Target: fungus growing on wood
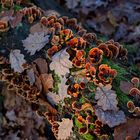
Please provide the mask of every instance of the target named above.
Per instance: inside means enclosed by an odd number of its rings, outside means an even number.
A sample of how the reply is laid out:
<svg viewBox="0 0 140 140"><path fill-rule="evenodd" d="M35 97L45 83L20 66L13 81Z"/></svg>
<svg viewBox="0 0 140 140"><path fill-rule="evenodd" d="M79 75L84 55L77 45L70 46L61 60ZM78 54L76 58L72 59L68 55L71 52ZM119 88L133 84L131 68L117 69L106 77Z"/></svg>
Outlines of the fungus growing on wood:
<svg viewBox="0 0 140 140"><path fill-rule="evenodd" d="M8 20L3 18L3 19L0 20L0 32L7 32L9 29Z"/></svg>
<svg viewBox="0 0 140 140"><path fill-rule="evenodd" d="M10 8L14 6L14 4L13 0L1 0L2 8Z"/></svg>
<svg viewBox="0 0 140 140"><path fill-rule="evenodd" d="M131 82L134 86L138 88L140 85L140 81L138 77L133 77L131 80Z"/></svg>
<svg viewBox="0 0 140 140"><path fill-rule="evenodd" d="M76 84L69 86L68 91L67 91L69 95L73 96L73 97L77 98L80 93L80 85L76 83Z"/></svg>
<svg viewBox="0 0 140 140"><path fill-rule="evenodd" d="M99 67L99 71L98 76L99 80L104 84L107 84L112 83L113 79L116 77L117 73L118 72L114 69L112 69L106 64L101 64Z"/></svg>
<svg viewBox="0 0 140 140"><path fill-rule="evenodd" d="M127 106L129 110L129 112L134 112L135 107L134 102L130 101L128 101L127 104Z"/></svg>
<svg viewBox="0 0 140 140"><path fill-rule="evenodd" d="M28 8L27 7L19 11L25 16L27 16L29 24L30 23L34 23L32 22L38 18L41 18L42 14L42 13L41 9L36 7L37 6L33 6Z"/></svg>
<svg viewBox="0 0 140 140"><path fill-rule="evenodd" d="M139 89L134 87L135 88L133 88L129 91L129 95L130 95L139 99L140 97L140 90Z"/></svg>
<svg viewBox="0 0 140 140"><path fill-rule="evenodd" d="M68 47L69 47L74 50L80 49L84 49L86 45L86 41L81 37L75 37L73 38L69 41L67 43Z"/></svg>
<svg viewBox="0 0 140 140"><path fill-rule="evenodd" d="M89 58L91 62L92 63L96 65L100 63L102 60L103 55L103 51L98 48L92 48L89 52Z"/></svg>
<svg viewBox="0 0 140 140"><path fill-rule="evenodd" d="M81 50L77 50L76 52L76 56L74 57L72 61L73 65L77 68L83 68L85 65L85 51Z"/></svg>
<svg viewBox="0 0 140 140"><path fill-rule="evenodd" d="M100 43L98 46L98 48L99 48L103 51L105 56L110 59L112 59L121 58L126 59L127 54L127 50L121 46L118 42L114 42L114 40L110 40L104 43Z"/></svg>

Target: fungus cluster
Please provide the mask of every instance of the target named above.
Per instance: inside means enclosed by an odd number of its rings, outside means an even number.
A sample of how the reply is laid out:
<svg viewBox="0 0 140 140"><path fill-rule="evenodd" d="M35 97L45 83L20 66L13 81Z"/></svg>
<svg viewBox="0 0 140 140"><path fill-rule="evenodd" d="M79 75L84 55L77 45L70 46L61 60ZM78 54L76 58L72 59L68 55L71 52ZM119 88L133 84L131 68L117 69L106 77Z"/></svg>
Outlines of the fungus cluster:
<svg viewBox="0 0 140 140"><path fill-rule="evenodd" d="M130 113L131 113L135 116L140 116L140 111L139 102L138 104L134 102L137 101L140 99L140 92L139 88L140 86L140 82L139 78L135 77L134 76L131 80L131 84L132 83L134 87L130 89L129 94L130 96L134 98L134 101L128 101L127 104L128 109ZM135 105L136 104L138 105Z"/></svg>
<svg viewBox="0 0 140 140"><path fill-rule="evenodd" d="M14 6L14 1L12 0L1 0L2 8L10 8Z"/></svg>
<svg viewBox="0 0 140 140"><path fill-rule="evenodd" d="M35 20L39 22L40 27L44 29L42 30L48 34L49 34L49 43L45 47L43 46L46 53L46 59L42 58L38 58L30 63L27 63L23 65L24 70L20 73L16 72L10 67L9 62L4 56L0 56L0 63L3 68L1 72L1 80L6 82L8 86L8 90L14 90L17 94L21 96L30 102L44 106L36 110L37 114L45 117L51 125L52 130L56 138L58 137L58 129L59 125L57 122L61 120L65 116L59 113L56 108L57 105L61 105L61 102L63 102L64 107L69 109L70 113L67 113L69 118L71 119L73 114L75 120L80 124L80 127L77 127L77 131L80 135L89 134L96 138L105 139L109 138L107 132L101 131L105 128L109 128L100 120L99 120L95 112L97 104L97 100L95 100L95 94L97 87L101 88L100 85L103 87L107 86L112 87L113 81L117 75L117 70L111 67L110 65L103 62L104 58L113 59L126 59L127 51L118 43L111 40L103 43L103 41L98 39L95 33L89 33L84 29L77 23L76 19L70 19L67 17L48 16L44 16L42 10L38 8L33 6L33 7L24 8L19 11L27 18L28 22L32 24ZM68 71L66 75L64 74L57 73L61 79L66 78L67 93L69 102L68 104L65 100L61 100L62 97L58 94L53 93L52 87L56 84L54 78L55 73L55 69L53 70L49 67L51 62L53 61L53 56L65 49L69 57L68 58L72 67L66 67L67 71ZM46 97L49 92L55 95L55 99L60 97L60 102L56 105L52 105L51 101L47 101ZM128 104L128 108L130 108L131 112L140 112L139 108L134 106L134 103L130 102ZM132 96L140 95L139 89L136 87L131 90L129 94ZM4 29L8 27L8 23L0 23L0 29ZM28 70L32 70L33 81L30 81L28 74ZM138 85L138 79L132 79L132 83L136 86ZM59 63L63 68L68 61L64 61ZM113 97L117 97L116 96L113 91ZM61 87L61 92L63 92L63 87ZM60 71L64 71L61 68ZM64 111L62 106L62 112ZM38 56L42 57L42 55ZM50 84L51 86L47 85Z"/></svg>
<svg viewBox="0 0 140 140"><path fill-rule="evenodd" d="M25 8L20 10L20 11L25 17L26 15L29 23L32 23L37 19L41 18L42 14L42 13L41 9L36 7L37 6L33 6L28 8L26 6Z"/></svg>

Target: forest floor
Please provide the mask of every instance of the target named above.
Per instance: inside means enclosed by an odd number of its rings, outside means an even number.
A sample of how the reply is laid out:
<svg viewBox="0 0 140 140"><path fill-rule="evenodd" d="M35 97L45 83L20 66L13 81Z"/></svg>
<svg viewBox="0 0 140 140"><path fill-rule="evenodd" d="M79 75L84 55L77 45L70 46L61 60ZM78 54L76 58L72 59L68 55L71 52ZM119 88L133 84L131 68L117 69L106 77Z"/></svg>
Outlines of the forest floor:
<svg viewBox="0 0 140 140"><path fill-rule="evenodd" d="M24 0L6 2L6 0L0 3L0 140L67 140L65 139L75 140L140 140L140 0L94 0Z"/></svg>

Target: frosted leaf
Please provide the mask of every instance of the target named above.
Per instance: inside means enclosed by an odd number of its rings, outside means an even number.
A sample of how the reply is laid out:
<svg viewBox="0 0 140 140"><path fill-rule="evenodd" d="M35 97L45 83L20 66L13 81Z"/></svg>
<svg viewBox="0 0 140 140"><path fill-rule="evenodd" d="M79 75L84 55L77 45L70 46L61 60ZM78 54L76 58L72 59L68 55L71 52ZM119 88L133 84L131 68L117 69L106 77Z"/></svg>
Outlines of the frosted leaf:
<svg viewBox="0 0 140 140"><path fill-rule="evenodd" d="M126 118L124 112L120 110L118 111L103 111L101 108L97 107L95 109L95 113L99 120L103 122L102 123L106 124L110 127L113 127L121 124L126 122Z"/></svg>
<svg viewBox="0 0 140 140"><path fill-rule="evenodd" d="M105 85L107 86L103 86L97 87L95 95L95 99L98 100L97 103L98 106L102 107L102 108L104 111L109 110L115 110L119 109L117 107L118 102L116 98L117 97L115 93L115 91L111 90L111 85Z"/></svg>
<svg viewBox="0 0 140 140"><path fill-rule="evenodd" d="M19 72L20 73L24 71L23 63L24 65L26 62L24 58L24 55L20 53L20 50L16 49L14 51L13 49L10 53L10 58L11 68L15 69L14 70L14 72Z"/></svg>
<svg viewBox="0 0 140 140"><path fill-rule="evenodd" d="M45 33L43 32L36 32L32 35L33 34L29 34L29 38L28 36L25 40L22 40L23 46L25 47L25 51L26 49L29 54L30 52L30 55L33 55L37 52L35 51L40 51L49 41L49 35L45 35Z"/></svg>
<svg viewBox="0 0 140 140"><path fill-rule="evenodd" d="M72 68L72 63L69 59L70 56L69 55L66 51L66 50L67 49L63 50L57 53L52 57L52 61L50 65L50 69L56 71L54 72L60 76L64 75L62 76L66 75L65 74L70 72L69 69Z"/></svg>
<svg viewBox="0 0 140 140"><path fill-rule="evenodd" d="M61 83L57 86L59 87L58 94L54 93L51 92L47 93L47 97L49 101L53 104L57 104L61 101L65 99L66 97L70 97L69 96L67 93L68 85L66 85L67 78L66 80L65 76L63 79L61 76L60 80L61 78Z"/></svg>

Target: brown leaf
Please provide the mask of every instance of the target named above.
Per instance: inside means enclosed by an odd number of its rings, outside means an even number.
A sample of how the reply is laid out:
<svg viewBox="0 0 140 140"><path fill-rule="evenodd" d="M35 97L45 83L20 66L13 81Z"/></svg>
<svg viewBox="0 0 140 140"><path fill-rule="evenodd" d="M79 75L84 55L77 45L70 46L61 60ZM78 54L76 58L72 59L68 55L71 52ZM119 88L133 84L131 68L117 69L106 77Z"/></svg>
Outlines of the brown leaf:
<svg viewBox="0 0 140 140"><path fill-rule="evenodd" d="M33 34L37 32L42 32L49 33L49 31L47 30L48 29L43 26L42 27L40 23L37 23L30 28L30 33Z"/></svg>
<svg viewBox="0 0 140 140"><path fill-rule="evenodd" d="M121 91L122 91L127 94L129 93L130 89L134 87L133 84L125 81L121 81L120 83L120 87Z"/></svg>
<svg viewBox="0 0 140 140"><path fill-rule="evenodd" d="M42 83L44 90L44 91L46 94L49 90L50 89L54 88L53 87L53 79L52 74L46 74L48 73L44 74L41 74L39 77Z"/></svg>
<svg viewBox="0 0 140 140"><path fill-rule="evenodd" d="M11 18L10 23L11 27L14 28L22 21L23 15L21 12L17 12L15 16Z"/></svg>
<svg viewBox="0 0 140 140"><path fill-rule="evenodd" d="M114 135L114 140L125 140L126 137L129 136L133 139L135 139L138 135L140 131L140 119L127 119L127 122L126 123L119 126L115 128Z"/></svg>
<svg viewBox="0 0 140 140"><path fill-rule="evenodd" d="M37 69L40 75L41 74L48 73L48 65L45 59L41 58L37 58L33 63L37 65Z"/></svg>

